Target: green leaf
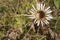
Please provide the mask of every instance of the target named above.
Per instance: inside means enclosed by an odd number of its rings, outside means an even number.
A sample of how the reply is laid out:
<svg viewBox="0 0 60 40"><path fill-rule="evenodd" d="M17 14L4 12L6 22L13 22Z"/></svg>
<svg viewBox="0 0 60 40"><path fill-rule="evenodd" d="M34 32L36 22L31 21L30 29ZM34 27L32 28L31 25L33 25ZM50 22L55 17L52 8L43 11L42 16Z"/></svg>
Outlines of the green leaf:
<svg viewBox="0 0 60 40"><path fill-rule="evenodd" d="M3 12L4 8L5 7L0 7L0 12Z"/></svg>
<svg viewBox="0 0 60 40"><path fill-rule="evenodd" d="M60 7L60 0L54 0L54 4L58 10Z"/></svg>
<svg viewBox="0 0 60 40"><path fill-rule="evenodd" d="M19 28L21 33L23 33L23 26L22 25L25 24L25 22L26 20L25 20L26 18L25 17L20 17L18 16L20 14L16 15L15 20L17 21L14 23L14 28ZM18 17L17 17L18 16Z"/></svg>

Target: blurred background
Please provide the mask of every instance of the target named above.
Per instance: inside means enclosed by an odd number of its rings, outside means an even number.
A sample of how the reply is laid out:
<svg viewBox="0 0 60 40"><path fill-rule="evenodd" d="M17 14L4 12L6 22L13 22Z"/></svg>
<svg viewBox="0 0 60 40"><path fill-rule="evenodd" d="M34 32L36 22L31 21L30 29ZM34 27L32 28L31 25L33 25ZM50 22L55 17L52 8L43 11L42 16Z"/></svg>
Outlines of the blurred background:
<svg viewBox="0 0 60 40"><path fill-rule="evenodd" d="M29 19L29 17L26 16L23 16L25 14L29 15L30 13L29 10L33 7L31 5L35 5L36 2L36 0L0 0L0 40L21 40L21 39L24 39L24 40L42 40L45 36L44 35L38 35L34 32L34 30L32 30L29 32L29 34L27 34L26 38L24 38L25 37L25 35L28 31L31 26L32 26L32 22L31 22L31 19ZM53 11L51 14L53 15L53 19L50 21L50 25L48 26L55 32L60 36L60 0L38 0L39 2L44 2L46 4L47 7L50 6L52 11ZM23 15L22 14L23 14Z"/></svg>

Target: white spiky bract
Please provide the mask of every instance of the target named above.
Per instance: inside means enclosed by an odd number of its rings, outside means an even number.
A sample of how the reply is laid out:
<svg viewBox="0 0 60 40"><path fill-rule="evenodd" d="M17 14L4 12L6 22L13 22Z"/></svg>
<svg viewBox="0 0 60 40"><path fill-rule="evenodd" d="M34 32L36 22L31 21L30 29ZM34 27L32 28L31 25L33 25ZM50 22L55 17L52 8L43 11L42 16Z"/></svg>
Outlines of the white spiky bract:
<svg viewBox="0 0 60 40"><path fill-rule="evenodd" d="M38 27L41 23L42 27L44 24L48 25L49 24L48 20L51 20L53 18L51 14L50 13L52 12L50 8L50 6L46 8L45 5L46 4L40 3L36 3L36 7L32 5L33 9L30 10L31 16L29 16L29 18L34 19L34 23L36 23Z"/></svg>

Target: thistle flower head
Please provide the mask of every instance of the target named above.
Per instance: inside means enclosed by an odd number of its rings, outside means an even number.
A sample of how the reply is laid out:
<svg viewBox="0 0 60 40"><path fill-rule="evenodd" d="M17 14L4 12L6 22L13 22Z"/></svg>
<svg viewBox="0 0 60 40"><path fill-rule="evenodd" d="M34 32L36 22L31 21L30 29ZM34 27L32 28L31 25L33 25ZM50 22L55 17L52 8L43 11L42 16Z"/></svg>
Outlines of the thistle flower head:
<svg viewBox="0 0 60 40"><path fill-rule="evenodd" d="M32 5L32 7L33 7L30 11L31 14L29 18L34 19L34 23L36 23L38 27L41 23L42 27L44 24L48 25L49 24L48 20L51 20L53 18L51 14L50 13L52 12L50 8L50 6L46 8L45 4L41 3L37 3L36 6L36 7Z"/></svg>

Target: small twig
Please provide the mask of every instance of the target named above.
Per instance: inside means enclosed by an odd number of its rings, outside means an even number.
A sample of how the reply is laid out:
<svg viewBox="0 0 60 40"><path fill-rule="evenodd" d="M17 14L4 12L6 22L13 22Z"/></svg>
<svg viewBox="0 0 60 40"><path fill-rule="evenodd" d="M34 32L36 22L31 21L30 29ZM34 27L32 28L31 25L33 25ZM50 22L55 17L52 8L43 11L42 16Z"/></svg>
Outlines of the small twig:
<svg viewBox="0 0 60 40"><path fill-rule="evenodd" d="M57 20L54 27L55 27L55 31L56 30L56 26L58 22L59 18L57 18Z"/></svg>
<svg viewBox="0 0 60 40"><path fill-rule="evenodd" d="M30 31L32 28L31 26L30 28L23 38L23 39L20 40L22 40L27 36Z"/></svg>
<svg viewBox="0 0 60 40"><path fill-rule="evenodd" d="M46 36L44 36L38 40L43 40L41 39L46 38Z"/></svg>
<svg viewBox="0 0 60 40"><path fill-rule="evenodd" d="M49 27L48 30L51 36L51 38L55 38L53 37L55 36L53 31L52 31Z"/></svg>

